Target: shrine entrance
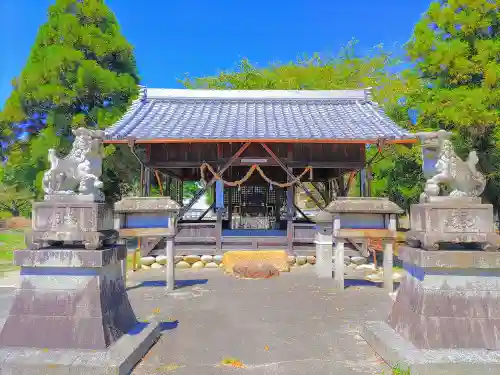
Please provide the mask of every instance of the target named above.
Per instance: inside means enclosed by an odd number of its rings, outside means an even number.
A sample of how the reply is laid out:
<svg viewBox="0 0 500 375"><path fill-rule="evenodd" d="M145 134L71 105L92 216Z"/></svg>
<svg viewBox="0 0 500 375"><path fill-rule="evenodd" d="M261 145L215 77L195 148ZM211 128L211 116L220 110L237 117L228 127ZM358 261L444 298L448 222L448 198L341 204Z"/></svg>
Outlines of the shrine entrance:
<svg viewBox="0 0 500 375"><path fill-rule="evenodd" d="M224 229L237 230L275 230L279 229L279 218L277 218L277 211L279 211L281 204L276 199L276 194L273 189L263 185L255 185L251 186L243 186L239 188L230 187L225 189L225 206L232 212L228 212L225 219L228 220L228 228ZM229 203L228 195L233 199Z"/></svg>

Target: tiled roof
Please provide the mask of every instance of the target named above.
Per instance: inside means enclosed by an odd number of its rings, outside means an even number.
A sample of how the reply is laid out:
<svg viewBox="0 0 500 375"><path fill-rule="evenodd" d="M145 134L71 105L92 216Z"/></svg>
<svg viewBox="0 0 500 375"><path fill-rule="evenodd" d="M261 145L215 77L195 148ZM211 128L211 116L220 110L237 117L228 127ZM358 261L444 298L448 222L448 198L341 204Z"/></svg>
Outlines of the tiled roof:
<svg viewBox="0 0 500 375"><path fill-rule="evenodd" d="M412 134L397 126L371 98L369 90L336 90L332 91L306 90L295 91L273 90L199 90L177 89L142 89L139 97L120 120L106 130L107 141L114 141L132 138L143 141L157 139L168 141L213 140L277 140L290 141L297 140L340 141L344 140L375 141L382 138L388 140L400 140L414 138Z"/></svg>

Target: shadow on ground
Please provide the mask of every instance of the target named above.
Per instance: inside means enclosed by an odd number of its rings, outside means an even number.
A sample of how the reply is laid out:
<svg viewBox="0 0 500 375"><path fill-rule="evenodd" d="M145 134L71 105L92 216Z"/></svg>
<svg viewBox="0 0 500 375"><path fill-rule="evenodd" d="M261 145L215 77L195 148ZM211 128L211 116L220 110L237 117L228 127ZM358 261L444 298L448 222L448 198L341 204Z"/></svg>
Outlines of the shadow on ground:
<svg viewBox="0 0 500 375"><path fill-rule="evenodd" d="M372 287L383 288L383 282L376 282L368 280L362 279L345 279L344 281L345 285L345 289L347 289L351 287ZM395 289L396 291L400 284L399 282L394 282L394 291Z"/></svg>
<svg viewBox="0 0 500 375"><path fill-rule="evenodd" d="M173 330L173 329L177 328L179 323L178 320L174 320L176 321L164 321L160 322L160 328L161 332ZM148 322L138 322L131 330L127 332L130 335L136 335L142 332L150 323Z"/></svg>
<svg viewBox="0 0 500 375"><path fill-rule="evenodd" d="M203 285L208 283L208 279L191 279L187 280L175 280L175 289L179 289L187 287L190 287L198 285ZM166 280L147 280L142 282L138 284L127 288L127 292L128 291L139 288L148 287L166 287Z"/></svg>

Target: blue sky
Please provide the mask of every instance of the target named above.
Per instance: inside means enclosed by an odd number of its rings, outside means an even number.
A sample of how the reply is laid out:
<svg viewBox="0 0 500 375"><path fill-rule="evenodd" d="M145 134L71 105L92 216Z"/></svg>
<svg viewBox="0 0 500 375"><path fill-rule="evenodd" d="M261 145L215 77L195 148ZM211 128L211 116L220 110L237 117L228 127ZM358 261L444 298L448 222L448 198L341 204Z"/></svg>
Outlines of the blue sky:
<svg viewBox="0 0 500 375"><path fill-rule="evenodd" d="M223 70L234 70L239 60L247 58L258 66L264 66L270 62L294 60L301 55L314 53L335 54L352 38L359 40L359 48L365 51L382 42L387 48L400 48L410 37L414 25L430 4L430 0L364 0L350 1L328 0L256 0L250 1L192 0L108 0L107 4L114 10L124 34L135 48L142 83L150 87L181 87L177 81L187 73L191 76L213 75ZM22 70L36 36L38 27L47 21L46 11L53 0L0 0L0 109L11 91L10 83Z"/></svg>

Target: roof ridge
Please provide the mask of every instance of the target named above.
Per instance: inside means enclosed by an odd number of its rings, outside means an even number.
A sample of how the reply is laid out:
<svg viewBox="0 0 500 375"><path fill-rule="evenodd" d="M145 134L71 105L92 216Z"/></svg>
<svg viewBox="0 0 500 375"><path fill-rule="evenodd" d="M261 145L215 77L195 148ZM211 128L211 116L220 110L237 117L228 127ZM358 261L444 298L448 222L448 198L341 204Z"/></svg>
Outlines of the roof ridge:
<svg viewBox="0 0 500 375"><path fill-rule="evenodd" d="M143 86L141 90L143 98L147 99L151 98L161 100L173 99L178 100L182 99L223 100L318 100L353 100L366 101L370 97L365 89L319 90L226 90L204 89L176 89L154 88L147 88Z"/></svg>

